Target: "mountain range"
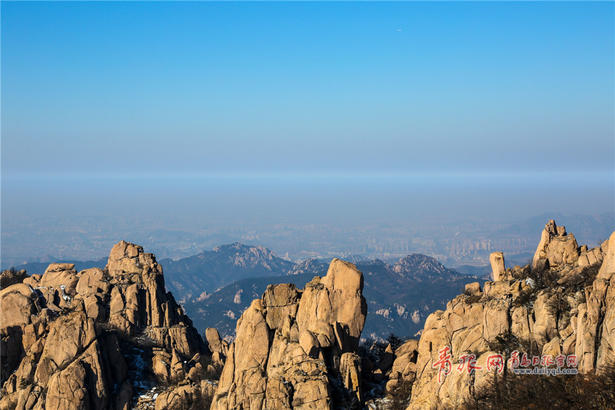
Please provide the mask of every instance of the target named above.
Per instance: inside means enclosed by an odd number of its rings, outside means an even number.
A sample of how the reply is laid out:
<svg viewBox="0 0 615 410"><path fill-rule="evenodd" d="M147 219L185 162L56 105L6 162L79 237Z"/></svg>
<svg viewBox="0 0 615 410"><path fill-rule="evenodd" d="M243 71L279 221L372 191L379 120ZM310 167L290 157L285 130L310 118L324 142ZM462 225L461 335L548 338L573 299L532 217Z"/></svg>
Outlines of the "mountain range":
<svg viewBox="0 0 615 410"><path fill-rule="evenodd" d="M364 274L364 293L368 302L368 312L363 334L364 338L380 339L391 334L401 337L410 337L422 328L425 319L430 312L444 307L446 301L463 291L465 284L478 280L476 277L463 275L445 267L435 259L424 255L414 254L400 259L392 265L378 259L357 262L356 267ZM252 300L261 296L269 284L292 283L300 289L315 276L324 276L327 272L328 264L317 260L308 260L296 265L290 272L298 272L298 274L243 279L226 286L211 294L185 301L184 306L188 314L192 318L197 328L216 327L223 336L234 336L236 321Z"/></svg>

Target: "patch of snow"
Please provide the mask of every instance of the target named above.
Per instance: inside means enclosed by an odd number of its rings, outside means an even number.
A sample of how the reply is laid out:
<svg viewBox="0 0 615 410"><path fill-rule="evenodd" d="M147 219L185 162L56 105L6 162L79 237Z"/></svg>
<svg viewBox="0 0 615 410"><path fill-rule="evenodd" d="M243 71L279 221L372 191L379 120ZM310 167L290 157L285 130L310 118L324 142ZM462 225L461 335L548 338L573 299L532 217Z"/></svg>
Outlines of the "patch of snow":
<svg viewBox="0 0 615 410"><path fill-rule="evenodd" d="M241 302L241 295L243 292L243 290L241 289L237 291L237 292L234 296L233 302L236 304L240 304Z"/></svg>
<svg viewBox="0 0 615 410"><path fill-rule="evenodd" d="M199 302L203 301L212 296L205 291L201 293L197 299Z"/></svg>
<svg viewBox="0 0 615 410"><path fill-rule="evenodd" d="M420 322L421 318L421 316L418 310L415 310L412 314L411 319L413 323L417 324Z"/></svg>

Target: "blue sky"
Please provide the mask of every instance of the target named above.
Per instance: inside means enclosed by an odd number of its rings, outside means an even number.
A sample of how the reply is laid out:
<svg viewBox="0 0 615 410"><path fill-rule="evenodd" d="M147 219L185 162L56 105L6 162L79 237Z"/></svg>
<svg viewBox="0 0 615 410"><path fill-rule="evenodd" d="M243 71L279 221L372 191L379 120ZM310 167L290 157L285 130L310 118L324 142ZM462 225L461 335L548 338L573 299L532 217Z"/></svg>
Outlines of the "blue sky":
<svg viewBox="0 0 615 410"><path fill-rule="evenodd" d="M614 3L216 3L2 3L2 171L5 176L15 175L266 174L336 174L613 172L615 157L614 126Z"/></svg>

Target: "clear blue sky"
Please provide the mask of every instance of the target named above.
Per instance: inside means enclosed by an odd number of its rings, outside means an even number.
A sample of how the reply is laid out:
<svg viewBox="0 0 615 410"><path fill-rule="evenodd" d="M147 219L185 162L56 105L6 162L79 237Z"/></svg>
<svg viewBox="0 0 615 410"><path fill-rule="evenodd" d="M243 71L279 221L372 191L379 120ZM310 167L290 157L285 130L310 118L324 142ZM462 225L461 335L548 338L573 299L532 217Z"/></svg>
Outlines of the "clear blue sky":
<svg viewBox="0 0 615 410"><path fill-rule="evenodd" d="M2 3L2 169L4 175L171 174L369 173L588 171L614 172L614 3L224 3Z"/></svg>

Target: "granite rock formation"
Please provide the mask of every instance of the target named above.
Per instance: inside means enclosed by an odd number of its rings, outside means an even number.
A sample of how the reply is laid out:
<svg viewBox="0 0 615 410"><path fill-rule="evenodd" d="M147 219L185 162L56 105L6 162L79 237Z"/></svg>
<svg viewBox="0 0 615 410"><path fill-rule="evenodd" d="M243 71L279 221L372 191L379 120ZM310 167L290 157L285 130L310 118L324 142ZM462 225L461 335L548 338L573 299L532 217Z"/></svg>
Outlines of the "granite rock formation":
<svg viewBox="0 0 615 410"><path fill-rule="evenodd" d="M137 397L161 384L172 386L180 382L184 387L184 397L169 399L169 394L157 396L165 408L179 408L198 399L202 391L213 390L202 383L209 360L204 343L171 294L166 292L162 269L152 254L145 253L140 246L122 241L113 246L105 269L92 268L77 272L72 264L50 264L44 274L26 277L0 291L1 379L2 385L0 409L125 409L139 406Z"/></svg>
<svg viewBox="0 0 615 410"><path fill-rule="evenodd" d="M213 400L212 409L229 409L233 408L254 409L316 409L331 408L335 405L349 406L360 402L361 396L360 375L360 358L355 354L368 309L362 295L363 275L351 264L334 258L325 277L316 277L301 291L291 284L281 284L269 286L261 299L255 299L237 322L236 338L228 349L228 356Z"/></svg>
<svg viewBox="0 0 615 410"><path fill-rule="evenodd" d="M579 373L599 374L615 361L615 231L607 241L595 248L579 247L573 235L566 232L565 228L549 221L542 232L541 239L531 264L524 267L505 268L503 254L492 255L493 281L468 285L465 293L456 297L447 304L446 309L434 312L427 319L419 341L416 365L401 373L403 377L415 378L411 391L410 409L459 408L473 394L500 374L497 366L487 372L489 356L501 355L504 364L502 372L510 372L512 364L508 361L514 351L540 356L574 355L577 359ZM446 347L453 366L460 366L459 357L473 358L473 364L483 370L461 372L442 369L438 364Z"/></svg>

